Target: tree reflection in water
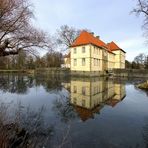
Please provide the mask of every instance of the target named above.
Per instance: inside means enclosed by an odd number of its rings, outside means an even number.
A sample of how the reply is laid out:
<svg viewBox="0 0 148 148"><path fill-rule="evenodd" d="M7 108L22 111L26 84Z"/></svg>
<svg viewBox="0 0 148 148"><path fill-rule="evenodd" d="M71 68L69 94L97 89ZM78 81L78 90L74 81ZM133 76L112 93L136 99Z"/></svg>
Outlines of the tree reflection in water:
<svg viewBox="0 0 148 148"><path fill-rule="evenodd" d="M19 94L27 94L28 90L33 87L36 86L43 86L47 92L51 92L56 93L62 89L61 81L63 81L59 78L55 77L54 78L50 77L45 77L35 76L37 77L22 75L24 74L7 74L3 75L4 74L0 75L0 90L4 92L14 93Z"/></svg>
<svg viewBox="0 0 148 148"><path fill-rule="evenodd" d="M6 75L0 75L0 89L5 92L15 93L19 94L23 94L27 93L28 89L28 88L32 87L33 82L33 78L31 77L27 77L23 75L13 75L8 74Z"/></svg>
<svg viewBox="0 0 148 148"><path fill-rule="evenodd" d="M3 103L1 103L0 108L0 147L3 148L8 148L6 147L14 148L18 147L23 148L25 147L30 148L42 147L50 144L51 133L52 133L54 129L53 126L50 125L46 123L46 125L43 116L44 111L45 113L45 109L46 108L42 107L37 111L36 112L31 109L30 107L26 108L25 108L19 103L13 117L11 118L12 117L8 114L10 113L9 107L10 106Z"/></svg>
<svg viewBox="0 0 148 148"><path fill-rule="evenodd" d="M36 86L40 86L40 85L44 87L47 92L51 92L56 93L56 92L61 90L62 89L61 80L60 78L56 77L41 77L37 76L36 78L35 76L35 80Z"/></svg>
<svg viewBox="0 0 148 148"><path fill-rule="evenodd" d="M60 121L65 124L65 127L63 128L59 127L58 130L59 132L60 130L60 132L55 139L56 142L54 143L55 147L60 148L72 148L71 131L72 122L77 116L76 112L74 110L73 106L70 104L69 99L68 97L62 96L58 99L58 97L53 103L53 110L57 116Z"/></svg>
<svg viewBox="0 0 148 148"><path fill-rule="evenodd" d="M9 147L32 147L52 147L57 148L67 147L69 148L73 146L72 140L70 136L72 136L72 127L74 119L78 120L80 119L85 122L96 115L104 106L108 105L113 107L117 104L122 101L126 94L125 89L125 84L120 82L116 82L112 80L105 80L105 82L100 79L91 80L71 79L70 83L65 83L66 89L69 90L70 96L64 96L64 93L60 93L64 89L60 83L64 81L57 77L42 77L38 76L34 77L30 76L18 75L6 74L8 75L0 75L0 89L5 92L20 94L24 94L28 93L29 88L36 87L43 87L47 92L51 93L58 94L59 97L54 99L52 103L54 114L57 118L59 123L53 126L48 121L45 121L44 114L46 111L45 107L41 107L38 111L34 111L30 106L26 108L19 103L15 111L14 116L11 116L12 113L9 109L11 103L9 104L0 103L0 148ZM125 141L122 141L122 144L116 144L106 140L108 139L98 139L99 146L105 148L126 148L144 148L139 144L131 145ZM148 124L145 124L142 132L145 143L145 148L148 148ZM77 86L77 91L73 90Z"/></svg>
<svg viewBox="0 0 148 148"><path fill-rule="evenodd" d="M145 121L145 125L143 127L143 132L142 130L143 137L146 147L144 148L148 148L148 118L146 118Z"/></svg>
<svg viewBox="0 0 148 148"><path fill-rule="evenodd" d="M71 121L77 117L77 115L75 111L74 110L73 106L70 104L69 100L70 99L66 97L64 100L62 97L60 99L56 99L53 103L53 109L58 117L62 120L61 121L66 123Z"/></svg>

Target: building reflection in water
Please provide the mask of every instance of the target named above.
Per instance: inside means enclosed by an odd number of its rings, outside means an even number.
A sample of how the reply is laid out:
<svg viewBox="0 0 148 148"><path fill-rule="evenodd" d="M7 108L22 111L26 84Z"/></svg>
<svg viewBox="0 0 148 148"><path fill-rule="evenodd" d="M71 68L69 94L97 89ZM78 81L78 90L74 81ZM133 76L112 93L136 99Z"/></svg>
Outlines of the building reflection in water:
<svg viewBox="0 0 148 148"><path fill-rule="evenodd" d="M71 83L65 83L64 86L66 89L70 91L71 95L70 99L70 103L74 106L74 108L83 122L90 118L94 118L94 114L97 113L99 114L101 109L106 105L109 105L113 107L122 100L123 100L126 94L125 89L125 84L120 82L116 82L116 81L104 78L90 78L80 79L72 78L70 82Z"/></svg>

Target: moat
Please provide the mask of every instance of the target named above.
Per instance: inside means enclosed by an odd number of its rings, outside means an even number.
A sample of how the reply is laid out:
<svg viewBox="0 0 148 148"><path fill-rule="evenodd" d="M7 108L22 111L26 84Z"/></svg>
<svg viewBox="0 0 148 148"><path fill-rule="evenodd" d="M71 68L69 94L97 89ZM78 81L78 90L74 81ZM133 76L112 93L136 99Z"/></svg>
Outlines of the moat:
<svg viewBox="0 0 148 148"><path fill-rule="evenodd" d="M27 133L27 138L23 138L22 143L17 145L22 146L26 144L30 147L33 145L34 147L65 148L140 148L146 148L148 144L148 92L136 88L134 84L140 80L130 80L101 77L99 78L78 78L74 77L68 78L36 76L32 76L13 74L0 74L0 127L1 133L7 133L8 138L4 138L7 145L14 144L14 141L17 141L16 134L19 139L18 133L18 129ZM0 145L2 145L3 134L0 134ZM15 133L12 143L10 139L9 134L12 136Z"/></svg>

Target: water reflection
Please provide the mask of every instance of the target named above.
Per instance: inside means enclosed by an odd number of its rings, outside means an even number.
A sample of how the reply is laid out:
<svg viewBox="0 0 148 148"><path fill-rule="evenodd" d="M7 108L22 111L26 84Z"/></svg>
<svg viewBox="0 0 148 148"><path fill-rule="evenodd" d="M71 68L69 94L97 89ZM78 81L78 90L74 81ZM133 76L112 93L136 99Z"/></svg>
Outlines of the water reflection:
<svg viewBox="0 0 148 148"><path fill-rule="evenodd" d="M125 89L125 82L120 80L105 78L66 78L66 79L58 77L38 77L8 74L6 75L0 75L0 93L1 97L0 106L0 148L3 145L12 144L16 142L21 138L24 141L19 144L20 147L32 147L32 145L35 147L68 147L80 148L98 147L105 148L103 147L123 148L138 147L140 148L147 147L148 143L148 124L147 120L144 126L143 118L147 115L148 110L147 109L148 104L146 95L135 89L132 83L126 83L126 92ZM18 107L15 103L20 100L22 104ZM6 103L10 102L14 101L6 107ZM14 118L9 118L11 117L12 113ZM20 133L24 135L20 137ZM123 98L127 95L125 99ZM94 120L90 119L94 118Z"/></svg>
<svg viewBox="0 0 148 148"><path fill-rule="evenodd" d="M45 146L50 145L49 137L50 139L51 137L51 133L53 132L54 128L50 123L46 123L46 122L44 119L44 114L45 110L44 106L43 106L36 111L32 110L29 106L26 108L19 102L16 106L15 110L13 111L14 113L11 117L10 112L12 112L9 108L10 106L1 102L0 103L0 147L3 148L9 148L7 147L14 148L30 148L41 147Z"/></svg>
<svg viewBox="0 0 148 148"><path fill-rule="evenodd" d="M0 75L0 89L5 92L15 93L20 94L26 94L28 92L28 88L29 88L33 87L34 83L33 85L33 78L31 77L26 76L22 75L6 74L8 75Z"/></svg>
<svg viewBox="0 0 148 148"><path fill-rule="evenodd" d="M118 83L113 80L101 78L91 78L81 79L71 78L71 79L70 83L65 83L63 84L66 89L70 91L71 96L70 98L70 102L73 106L81 119L81 120L85 121L90 118L94 118L94 114L96 113L99 114L101 109L106 105L109 105L113 107L122 100L123 100L126 94L125 89L125 84L120 82L121 83Z"/></svg>
<svg viewBox="0 0 148 148"><path fill-rule="evenodd" d="M27 94L29 90L29 88L41 86L43 86L46 91L49 92L53 91L53 93L56 93L56 91L61 91L62 87L61 82L62 80L60 78L54 77L38 77L28 76L21 74L1 74L0 77L0 90L4 92L8 92L18 94Z"/></svg>

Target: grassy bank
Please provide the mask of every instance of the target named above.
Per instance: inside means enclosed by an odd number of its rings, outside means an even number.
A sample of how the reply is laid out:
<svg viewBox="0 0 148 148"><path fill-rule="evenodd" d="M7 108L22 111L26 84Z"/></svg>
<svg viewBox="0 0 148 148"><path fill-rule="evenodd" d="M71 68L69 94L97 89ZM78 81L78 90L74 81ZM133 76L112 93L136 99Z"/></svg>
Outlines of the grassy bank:
<svg viewBox="0 0 148 148"><path fill-rule="evenodd" d="M21 73L34 74L34 70L0 70L0 73Z"/></svg>
<svg viewBox="0 0 148 148"><path fill-rule="evenodd" d="M138 88L148 90L148 80L145 82L137 85Z"/></svg>

